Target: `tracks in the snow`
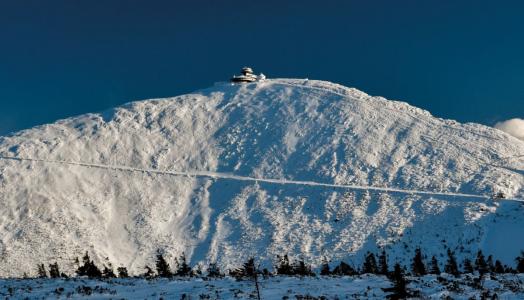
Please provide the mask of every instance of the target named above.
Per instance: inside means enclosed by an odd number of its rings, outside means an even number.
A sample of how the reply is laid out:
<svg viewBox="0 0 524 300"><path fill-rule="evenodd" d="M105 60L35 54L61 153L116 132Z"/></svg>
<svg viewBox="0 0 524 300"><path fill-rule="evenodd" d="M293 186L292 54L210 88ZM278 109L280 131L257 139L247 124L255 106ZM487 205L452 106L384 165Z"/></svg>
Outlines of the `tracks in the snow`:
<svg viewBox="0 0 524 300"><path fill-rule="evenodd" d="M4 156L0 156L0 160L9 160L21 162L25 161L49 164L56 164L77 166L110 170L129 172L136 172L160 175L194 177L201 177L227 179L241 181L260 182L284 185L294 185L313 186L345 189L394 193L418 195L440 196L479 199L490 199L490 196L474 194L443 192L436 192L417 190L394 188L359 185L335 184L317 182L282 179L277 179L261 178L242 176L226 173L203 171L175 171L137 168L125 166L97 164L90 163L39 159ZM524 199L507 199L497 199L501 201L513 201L524 202Z"/></svg>

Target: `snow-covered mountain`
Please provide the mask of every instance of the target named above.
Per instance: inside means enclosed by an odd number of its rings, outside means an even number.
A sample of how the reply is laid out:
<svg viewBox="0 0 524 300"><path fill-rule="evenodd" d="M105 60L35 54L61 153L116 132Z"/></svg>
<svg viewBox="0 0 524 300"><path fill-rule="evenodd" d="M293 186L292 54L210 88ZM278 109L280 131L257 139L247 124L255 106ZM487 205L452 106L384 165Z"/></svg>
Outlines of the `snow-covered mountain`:
<svg viewBox="0 0 524 300"><path fill-rule="evenodd" d="M495 129L476 124L463 124L433 117L430 113L404 103L371 96L355 89L320 81L289 79L275 79L239 85L223 84L178 97L135 102L102 113L84 115L23 131L0 140L0 276L20 276L23 272L34 273L37 263L57 262L67 271L72 272L74 258L89 250L99 265L111 261L114 266L127 265L132 273L142 272L145 265L152 264L157 249L164 251L169 262L184 251L192 264L217 261L224 269L237 266L253 255L268 266L282 253L317 264L324 258L358 264L367 250L387 249L392 260L412 257L414 248L420 246L427 256L437 255L443 264L446 247L454 249L460 258L472 255L479 248L510 265L524 246L524 205L516 200L524 198L524 142ZM496 201L488 198L499 191L514 200Z"/></svg>

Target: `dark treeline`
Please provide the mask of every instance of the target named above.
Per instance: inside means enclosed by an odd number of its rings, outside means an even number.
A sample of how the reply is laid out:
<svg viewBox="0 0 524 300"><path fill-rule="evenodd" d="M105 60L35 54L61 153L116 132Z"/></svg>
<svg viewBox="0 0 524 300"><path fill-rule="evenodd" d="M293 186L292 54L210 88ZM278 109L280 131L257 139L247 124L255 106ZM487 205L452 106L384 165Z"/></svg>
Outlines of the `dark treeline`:
<svg viewBox="0 0 524 300"><path fill-rule="evenodd" d="M273 273L266 269L260 269L254 257L249 258L243 265L226 273L222 272L216 263L212 263L203 271L201 266L192 267L188 264L184 253L175 259L172 266L168 263L161 251L157 251L154 269L146 265L143 273L134 277L147 279L162 278L188 277L221 278L228 275L239 280L251 280L255 284L257 299L260 299L259 276L266 278L270 276L317 276L311 266L302 259L291 261L287 255L277 257ZM386 276L392 283L392 287L383 289L387 294L387 299L402 299L420 296L419 291L413 291L407 288L409 281L406 275L417 277L429 274L437 275L441 274L440 264L435 255L428 260L420 248L417 248L411 262L408 267L395 263L392 269L389 267L387 254L384 249L377 255L371 252L366 252L362 266L356 267L342 261L332 268L325 258L320 264L319 276L351 276L367 274ZM444 272L453 276L458 277L463 274L477 273L479 283L486 274L524 273L524 251L515 259L516 264L515 268L504 265L498 260L494 260L491 255L486 258L480 250L474 259L467 258L459 265L454 252L448 249L447 256L444 266ZM77 268L75 272L77 276L96 279L129 278L127 267L118 267L115 272L109 260L100 268L93 262L87 251L81 261L77 258L75 262ZM37 265L38 278L67 278L66 274L60 272L59 266L56 262L49 265L49 273L44 264ZM442 280L440 276L436 278Z"/></svg>
<svg viewBox="0 0 524 300"><path fill-rule="evenodd" d="M421 249L417 248L411 262L408 266L396 263L394 267L390 268L386 251L384 250L377 254L368 251L360 268L342 261L332 267L326 259L321 262L318 275L323 276L352 276L366 274L384 275L389 277L401 275L422 276L429 274L439 275L445 273L458 277L463 274L478 273L481 277L487 274L524 273L524 251L515 259L516 265L512 267L503 264L491 256L485 257L481 250L473 259L467 258L459 264L453 251L447 249L447 257L441 272L440 263L434 255L429 259L423 254ZM201 266L191 267L188 263L184 253L174 259L173 266L168 263L161 251L157 251L154 269L146 265L143 273L134 277L150 279L157 278L188 277L199 277L220 278L228 275L238 279L251 278L257 274L265 277L270 276L317 276L311 265L301 259L293 261L289 259L288 255L278 256L272 273L267 269L261 269L255 263L255 258L251 258L240 267L223 272L216 263L211 263L204 271ZM109 261L100 268L94 262L87 251L81 260L75 258L75 276L100 279L107 278L130 278L127 268L123 266L114 269ZM48 265L48 271L44 264L37 265L37 278L69 278L61 271L57 262ZM397 270L397 265L402 271Z"/></svg>

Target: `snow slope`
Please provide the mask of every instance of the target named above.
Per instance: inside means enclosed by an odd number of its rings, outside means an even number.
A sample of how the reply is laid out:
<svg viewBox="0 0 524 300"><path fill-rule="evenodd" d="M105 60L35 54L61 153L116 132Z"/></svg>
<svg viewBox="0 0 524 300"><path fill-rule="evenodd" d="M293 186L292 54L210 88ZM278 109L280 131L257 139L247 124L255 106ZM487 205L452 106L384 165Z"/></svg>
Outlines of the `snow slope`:
<svg viewBox="0 0 524 300"><path fill-rule="evenodd" d="M524 142L495 129L476 124L464 124L436 118L427 112L404 103L371 96L357 90L327 82L292 79L276 79L240 85L217 84L213 87L178 97L134 102L102 113L84 115L23 131L0 139L0 276L15 276L34 272L37 263L57 261L70 273L74 267L73 258L89 250L99 264L111 261L115 266L126 265L133 273L142 272L145 263L150 265L158 248L171 260L185 251L192 264L217 261L223 268L235 267L254 254L268 267L278 254L286 253L318 264L324 256L333 261L345 260L359 265L364 251L387 247L391 260L412 256L414 247L421 246L427 255L442 255L449 246L462 255L471 255L480 247L510 264L524 246L522 236L524 207L518 200L524 197ZM515 201L496 202L487 198L500 190Z"/></svg>

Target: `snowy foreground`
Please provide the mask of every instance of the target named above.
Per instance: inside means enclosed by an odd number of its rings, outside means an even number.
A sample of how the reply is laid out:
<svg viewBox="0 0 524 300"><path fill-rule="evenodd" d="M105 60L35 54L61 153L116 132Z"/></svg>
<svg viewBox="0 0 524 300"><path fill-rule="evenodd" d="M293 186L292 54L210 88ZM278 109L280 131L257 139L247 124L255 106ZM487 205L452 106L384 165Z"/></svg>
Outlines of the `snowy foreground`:
<svg viewBox="0 0 524 300"><path fill-rule="evenodd" d="M137 299L256 299L256 293L255 286L252 281L237 281L231 278L207 280L200 279L184 280L175 280L157 279L153 280L135 279L124 279L101 281L82 279L60 280L46 279L0 280L0 297L40 299L44 298ZM260 291L262 299L384 299L387 294L381 289L390 287L391 283L386 277L369 275L350 277L320 277L308 278L286 277L273 277L260 280ZM464 276L459 279L443 274L443 276L429 275L419 278L410 278L412 281L409 287L413 293L419 293L416 298L437 299L442 299L449 295L452 299L479 299L483 295L490 299L496 294L499 299L524 299L524 274L517 275L507 274L483 280L482 287L475 283L476 276Z"/></svg>

